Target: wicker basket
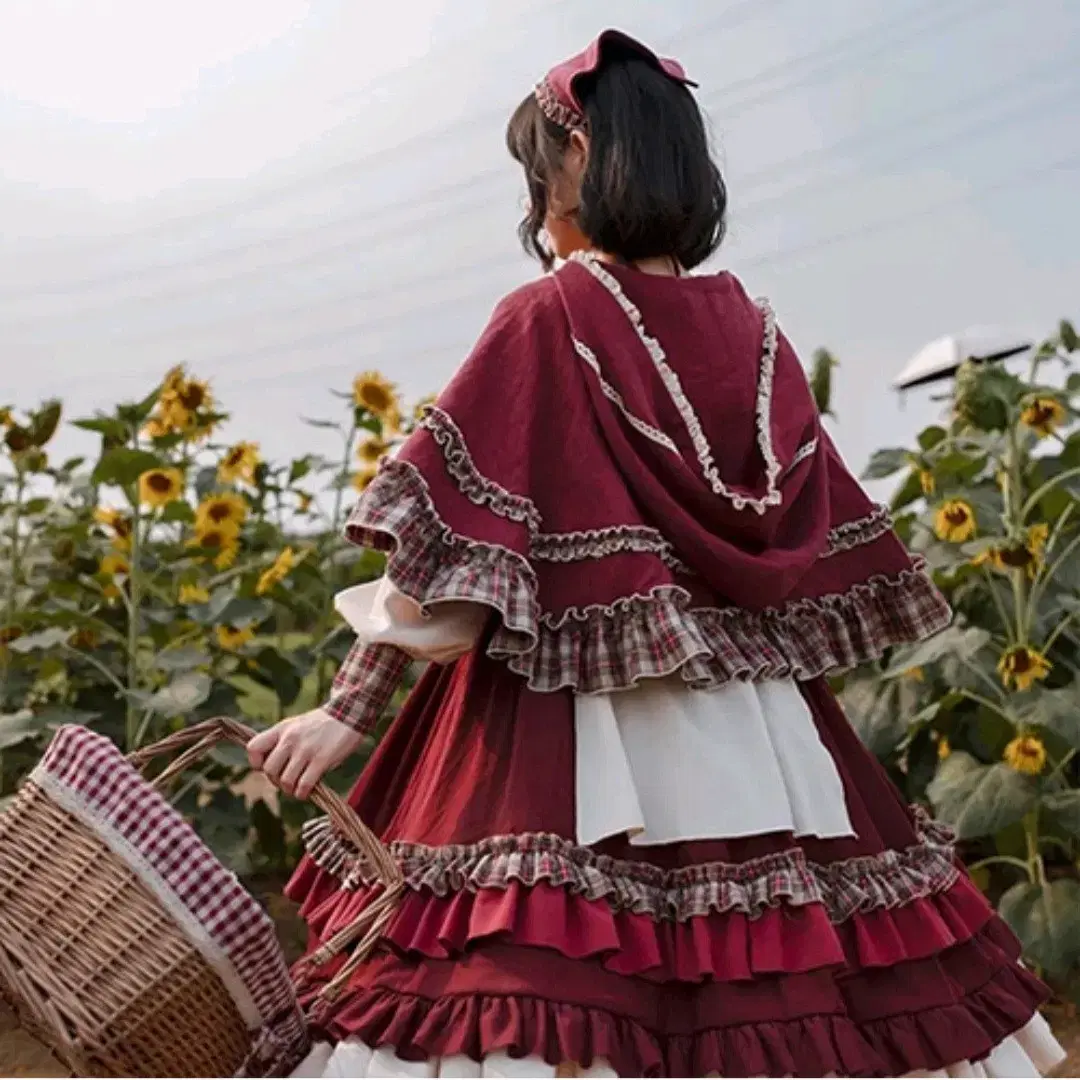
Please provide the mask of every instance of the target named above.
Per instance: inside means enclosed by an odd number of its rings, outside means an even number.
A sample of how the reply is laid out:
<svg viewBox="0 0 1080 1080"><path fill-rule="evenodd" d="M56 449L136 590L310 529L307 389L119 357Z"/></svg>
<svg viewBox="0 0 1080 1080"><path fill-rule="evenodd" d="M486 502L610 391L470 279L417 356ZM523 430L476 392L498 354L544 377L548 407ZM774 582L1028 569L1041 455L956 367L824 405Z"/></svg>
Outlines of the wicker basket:
<svg viewBox="0 0 1080 1080"><path fill-rule="evenodd" d="M0 821L0 988L28 1027L79 1076L225 1077L287 1075L308 1049L306 1027L271 920L160 793L171 780L223 739L244 746L254 732L231 720L217 719L193 726L126 758L106 739L81 727L63 727ZM400 872L382 845L338 795L320 784L310 798L371 862L386 887L378 901L322 951L324 959L360 938L347 967L351 972L379 938L403 890ZM137 770L152 758L182 750L151 784ZM332 996L343 983L339 978L327 991Z"/></svg>

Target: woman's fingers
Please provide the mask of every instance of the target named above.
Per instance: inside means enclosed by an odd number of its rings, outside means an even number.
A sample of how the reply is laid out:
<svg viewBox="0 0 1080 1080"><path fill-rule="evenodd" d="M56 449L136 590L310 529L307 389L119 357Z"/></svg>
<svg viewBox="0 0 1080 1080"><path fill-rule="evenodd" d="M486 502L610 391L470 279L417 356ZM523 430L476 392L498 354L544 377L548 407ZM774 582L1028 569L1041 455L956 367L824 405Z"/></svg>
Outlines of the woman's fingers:
<svg viewBox="0 0 1080 1080"><path fill-rule="evenodd" d="M262 765L262 771L276 786L280 787L282 774L292 755L292 748L283 740L279 740Z"/></svg>
<svg viewBox="0 0 1080 1080"><path fill-rule="evenodd" d="M308 763L295 788L295 795L298 799L305 800L309 798L314 788L327 770L317 758Z"/></svg>
<svg viewBox="0 0 1080 1080"><path fill-rule="evenodd" d="M292 752L281 771L280 776L276 783L282 790L291 795L295 794L297 784L309 764L312 753L310 748L301 743L292 748Z"/></svg>
<svg viewBox="0 0 1080 1080"><path fill-rule="evenodd" d="M247 745L247 752L249 761L253 769L261 769L267 757L278 743L281 732L279 727L275 726L255 736Z"/></svg>

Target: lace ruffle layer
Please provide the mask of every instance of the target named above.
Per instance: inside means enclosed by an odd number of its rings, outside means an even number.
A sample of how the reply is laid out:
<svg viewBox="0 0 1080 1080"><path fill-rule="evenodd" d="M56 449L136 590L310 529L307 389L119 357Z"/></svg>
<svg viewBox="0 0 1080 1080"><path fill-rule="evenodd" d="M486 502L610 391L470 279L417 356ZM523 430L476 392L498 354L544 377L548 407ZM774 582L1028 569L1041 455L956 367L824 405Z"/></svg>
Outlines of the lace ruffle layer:
<svg viewBox="0 0 1080 1080"><path fill-rule="evenodd" d="M410 888L443 896L464 890L506 889L512 881L531 887L541 882L562 888L590 900L606 900L613 909L681 921L716 913L736 912L753 917L779 905L822 904L832 922L839 923L860 912L901 907L948 889L958 878L951 832L917 811L917 843L908 849L824 864L811 863L799 848L738 864L714 862L667 872L649 864L611 859L552 834L527 834L491 838L475 844L436 847L400 842L388 845ZM359 889L374 881L370 868L360 859L355 849L334 831L325 817L306 824L303 837L309 857L319 866L338 877L344 889Z"/></svg>

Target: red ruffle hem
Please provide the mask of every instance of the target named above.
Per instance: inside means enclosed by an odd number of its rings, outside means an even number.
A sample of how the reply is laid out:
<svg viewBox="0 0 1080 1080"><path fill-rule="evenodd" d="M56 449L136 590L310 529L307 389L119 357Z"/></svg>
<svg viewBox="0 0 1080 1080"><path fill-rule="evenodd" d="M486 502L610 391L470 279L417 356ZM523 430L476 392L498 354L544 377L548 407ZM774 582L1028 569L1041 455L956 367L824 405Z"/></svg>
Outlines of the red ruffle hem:
<svg viewBox="0 0 1080 1080"><path fill-rule="evenodd" d="M781 834L641 847L620 838L585 848L575 842L573 693L539 693L479 649L450 668L430 668L376 752L350 802L390 845L409 888L377 954L354 973L345 991L318 1017L322 1034L334 1041L356 1039L410 1061L464 1055L478 1061L496 1052L588 1067L603 1061L623 1076L898 1076L982 1059L1031 1020L1048 991L1020 966L1017 942L958 866L948 832L903 804L878 764L857 739L823 679L801 684L820 737L838 767L855 836L827 841ZM313 948L350 923L374 895L366 867L323 821L307 829L308 854L288 888L310 926ZM308 1002L345 960L341 957L318 970L298 969Z"/></svg>

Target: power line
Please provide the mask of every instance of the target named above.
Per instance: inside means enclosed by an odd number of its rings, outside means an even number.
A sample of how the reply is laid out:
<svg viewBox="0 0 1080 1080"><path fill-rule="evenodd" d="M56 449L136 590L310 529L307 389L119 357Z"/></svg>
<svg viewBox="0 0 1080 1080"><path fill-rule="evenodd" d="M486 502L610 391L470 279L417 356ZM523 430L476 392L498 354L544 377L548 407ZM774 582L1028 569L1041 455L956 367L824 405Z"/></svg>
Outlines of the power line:
<svg viewBox="0 0 1080 1080"><path fill-rule="evenodd" d="M1060 87L1038 97L1034 103L1028 102L1022 108L1009 110L949 132L934 140L916 145L913 155L912 148L901 148L885 158L885 164L891 161L911 162L927 153L944 148L955 148L961 139L964 145L980 136L1004 130L1028 119L1037 112L1042 112L1048 104L1065 97ZM830 186L838 180L842 182L856 178L842 173L838 178L835 173L823 177L817 182L803 183L775 194L743 203L742 209L756 212L770 206L789 203L792 198L799 199L816 193L824 186ZM1065 90L1075 89L1071 86Z"/></svg>
<svg viewBox="0 0 1080 1080"><path fill-rule="evenodd" d="M857 239L930 217L950 208L978 200L1032 180L1044 179L1056 173L1070 172L1080 167L1080 153L1073 153L1047 163L1040 164L1011 175L994 184L936 201L926 206L878 220L865 223L789 248L736 261L740 271L778 265ZM293 353L317 344L344 344L350 337L370 332L373 320L369 318L333 328L326 327L262 349L224 352L212 357L193 356L190 361L197 364L222 363L234 357L245 362L239 371L257 371L262 360L271 355ZM462 296L446 297L435 302L392 313L391 320L429 318L452 304L459 305L488 294L472 291ZM274 373L275 377L301 374L307 368L285 368ZM364 360L385 354L386 349L362 355ZM94 377L98 379L110 373L97 372ZM354 353L352 359L361 359Z"/></svg>
<svg viewBox="0 0 1080 1080"><path fill-rule="evenodd" d="M501 180L504 168L498 167L443 186L420 201L401 201L332 220L309 229L285 234L273 243L291 243L299 236L318 235L325 231L337 233L345 222L353 220L369 221L375 213L382 218L400 208L423 209L405 220L390 220L370 231L365 230L355 237L343 238L338 235L333 243L317 249L312 255L348 250L355 244L366 245L381 238L396 239L402 231L415 224L423 224L432 209L441 208L444 198L466 197L465 205L456 209L485 203L489 194L499 191L498 183L488 189L487 180ZM105 276L85 277L58 284L32 283L17 290L8 290L8 299L17 300L23 296L61 295L79 289L88 290L105 284L130 282L134 276L130 269L123 269ZM910 25L913 21L910 13L905 18L888 20L842 39L840 53L836 43L803 55L802 60L833 60L849 51L852 44L873 36ZM238 257L258 251L265 255L266 240L250 242L212 254L213 258ZM143 284L149 274L182 271L198 264L158 264L139 268L138 281ZM728 86L738 89L769 78L786 69L786 64L767 69L759 76L738 80ZM266 263L247 271L212 279L230 281L264 273ZM797 80L782 87L768 90L769 95L787 92L803 84ZM948 18L967 11L972 5L963 3L944 12ZM199 291L200 285L187 290L162 292L155 295L180 295ZM940 9L928 5L915 12L916 19L931 9L941 14ZM286 266L302 265L301 259L289 259L280 264ZM915 37L926 34L927 27L919 23ZM820 73L820 65L811 68L811 76ZM156 294L152 292L139 297L146 300Z"/></svg>
<svg viewBox="0 0 1080 1080"><path fill-rule="evenodd" d="M185 215L178 215L156 222L152 227L134 230L128 236L141 242L175 226L189 226L200 221L232 217L280 198L286 198L311 185L326 186L339 174L363 174L365 165L385 166L388 157L415 145L441 141L468 128L505 122L508 108L501 105L434 132L423 132L408 136L391 146L337 164L228 204ZM957 0L953 7L942 10L939 3L925 5L899 18L887 19L819 48L714 90L702 108L713 108L722 102L728 94L770 79L808 62L820 62L808 72L810 77L828 73L833 62L868 37L899 30L912 23L919 23L923 14L933 12L940 17L931 27L917 25L916 38L972 8L972 4ZM803 77L781 86L767 89L757 96L734 102L732 107L747 108L806 84ZM723 12L719 18L704 23L705 32L714 32L726 24L725 14L734 11L738 17L732 23L738 25L746 21L743 17L752 7L745 1ZM51 256L75 254L79 251L99 252L106 243L111 250L117 242L114 235L107 241L92 241L84 245L42 252ZM764 3L776 5L787 0L758 0L754 8L759 12ZM393 209L392 205L374 208L369 212L383 214Z"/></svg>
<svg viewBox="0 0 1080 1080"><path fill-rule="evenodd" d="M950 132L946 137L902 149L896 156L907 162L915 161L919 155L946 145L953 148L963 144L962 137L968 140L989 128L996 130L1025 118L1032 113L1032 105L1028 101L1022 109L1012 109L992 117L989 125L985 118L978 124ZM399 286L358 291L352 288L316 306L306 302L289 308L276 307L274 315L293 314L309 315L318 310L333 310L344 305L350 307L360 303L377 304L382 296L395 294ZM742 210L759 211L764 207L808 196L823 185L834 182L835 177L827 176L822 180L786 190L771 196L742 203ZM185 324L174 324L166 329L126 340L131 345L154 343L187 330ZM236 320L227 318L195 325L195 333L213 333L215 329L234 325ZM49 320L50 315L32 315L1 327L9 331L19 327ZM946 108L922 114L920 121L950 115L955 109ZM457 269L457 273L492 267L489 259ZM74 311L68 310L67 317L107 310L96 305ZM212 283L204 277L185 293L201 293ZM1045 73L1052 89L1060 89L1052 70ZM518 263L507 260L496 264L497 270L508 269ZM214 280L233 281L250 275L243 273ZM340 245L350 251L356 246L356 240L346 240ZM410 284L418 286L433 277L428 275L419 279L412 279ZM398 223L390 235L396 235L410 223ZM174 299L178 294L177 290L169 290L161 295ZM251 273L262 275L267 267L263 264ZM804 154L789 159L789 164L796 163ZM841 140L840 145L850 145L853 140ZM416 224L425 225L425 213ZM910 119L898 127L911 126ZM439 279L441 271L434 275L434 281ZM290 268L297 263L291 261L286 264ZM809 156L816 156L819 151L811 151ZM148 299L154 297L152 293L142 297ZM881 138L885 133L879 132L876 137Z"/></svg>
<svg viewBox="0 0 1080 1080"><path fill-rule="evenodd" d="M1013 175L989 186L940 200L922 208L864 224L775 253L767 253L739 262L740 268L757 268L780 264L850 241L935 215L944 210L1013 188L1029 180L1049 178L1052 174L1072 172L1080 167L1080 153L1075 153Z"/></svg>
<svg viewBox="0 0 1080 1080"><path fill-rule="evenodd" d="M223 205L214 206L190 213L181 213L157 221L149 228L136 228L126 235L140 240L175 227L186 227L204 220L217 220L238 215L303 191L310 186L324 186L341 174L363 173L362 166L384 166L387 160L411 149L460 137L466 132L504 124L508 117L512 103L501 104L438 128L409 135L388 146L298 176L260 192L256 192ZM742 25L750 14L759 14L762 10L789 2L789 0L739 0L716 16L661 43L660 51L666 51L681 38L698 38L702 32L714 33L721 29ZM82 251L97 252L107 245L112 247L118 238L114 234L105 241L94 240L57 250L54 254L69 255ZM520 89L522 97L532 87L530 81ZM357 97L366 91L357 91ZM507 49L496 55L504 55Z"/></svg>

